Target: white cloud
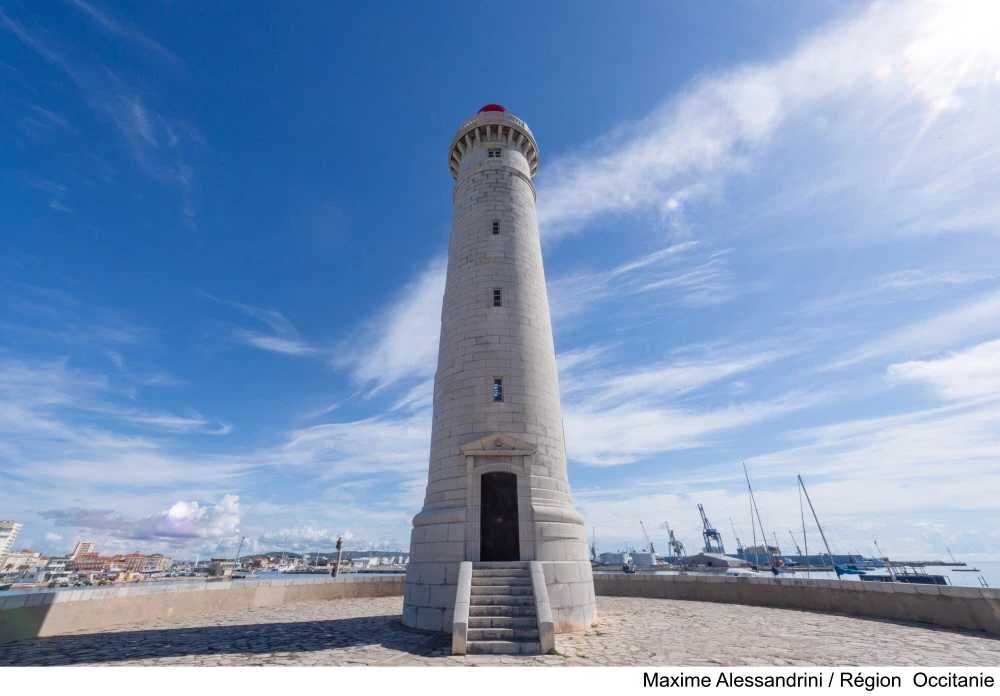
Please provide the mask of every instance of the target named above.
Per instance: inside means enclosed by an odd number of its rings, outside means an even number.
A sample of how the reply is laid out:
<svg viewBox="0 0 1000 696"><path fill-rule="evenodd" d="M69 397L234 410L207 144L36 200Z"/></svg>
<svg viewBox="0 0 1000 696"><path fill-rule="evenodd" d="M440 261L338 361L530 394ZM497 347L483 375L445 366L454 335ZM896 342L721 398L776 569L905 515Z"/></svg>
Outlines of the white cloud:
<svg viewBox="0 0 1000 696"><path fill-rule="evenodd" d="M885 333L824 368L828 370L838 369L883 356L916 356L938 351L971 340L988 337L995 334L995 328L1000 322L1000 293L990 292L976 297L937 315Z"/></svg>
<svg viewBox="0 0 1000 696"><path fill-rule="evenodd" d="M316 348L303 341L275 336L270 336L247 330L242 330L234 333L234 337L239 341L248 345L267 351L290 355L314 355L321 352Z"/></svg>
<svg viewBox="0 0 1000 696"><path fill-rule="evenodd" d="M82 530L104 533L113 538L124 539L176 541L184 542L193 539L210 539L234 535L238 532L241 514L238 495L225 495L216 505L201 505L196 501L178 501L168 509L140 519L133 519L116 514L112 511L78 508L52 510L41 513L43 517L51 520L58 526L67 526Z"/></svg>
<svg viewBox="0 0 1000 696"><path fill-rule="evenodd" d="M976 345L961 352L951 353L949 357L927 361L912 361L890 365L888 369L889 379L899 382L914 382L926 384L936 390L945 399L990 398L1000 398L1000 339Z"/></svg>
<svg viewBox="0 0 1000 696"><path fill-rule="evenodd" d="M393 304L383 311L364 328L364 336L343 345L338 362L350 365L355 380L361 385L372 385L373 394L400 380L410 378L425 378L434 374L436 369L442 305L446 273L446 259L438 257L432 260L416 279L407 284Z"/></svg>
<svg viewBox="0 0 1000 696"><path fill-rule="evenodd" d="M286 355L303 356L321 355L324 351L299 337L299 333L293 323L279 311L222 299L201 291L203 297L235 309L263 323L271 330L270 335L246 329L233 331L233 337L239 342L263 350Z"/></svg>
<svg viewBox="0 0 1000 696"><path fill-rule="evenodd" d="M699 253L698 242L690 241L666 247L602 272L577 271L549 281L547 285L553 321L593 311L595 305L610 300L629 297L635 302L641 302L646 311L655 311L658 302L698 307L726 302L734 295L725 261L726 252Z"/></svg>
<svg viewBox="0 0 1000 696"><path fill-rule="evenodd" d="M674 215L680 201L715 190L728 176L749 171L757 158L794 120L829 119L839 107L851 108L842 125L852 130L847 143L877 135L882 142L898 143L894 161L875 168L857 168L869 188L884 189L906 183L910 191L930 171L941 172L941 154L957 164L968 163L959 177L937 182L937 199L947 199L953 210L923 224L938 225L955 220L956 211L972 217L965 224L977 224L1000 212L993 204L982 210L955 206L970 186L978 192L974 202L982 209L983 193L968 166L987 173L996 169L997 156L984 139L991 130L986 109L973 113L981 84L991 81L1000 55L992 38L1000 28L995 5L987 0L961 3L907 2L874 3L856 16L824 27L780 61L743 66L696 80L683 93L640 122L622 128L577 155L561 157L548 166L539 183L539 223L544 236L551 239L579 230L596 216L644 211ZM957 123L945 147L935 146L925 137L931 127L951 122L941 116L948 111L982 119L975 129ZM903 139L888 126L906 122ZM923 210L905 220L920 226Z"/></svg>
<svg viewBox="0 0 1000 696"><path fill-rule="evenodd" d="M175 65L182 65L182 61L176 56L158 43L148 38L134 26L124 19L105 10L79 0L70 0L71 3L83 11L99 26L112 35L124 38L144 48Z"/></svg>
<svg viewBox="0 0 1000 696"><path fill-rule="evenodd" d="M771 399L708 407L690 399L703 388L761 368L786 355L789 351L763 350L752 352L753 347L742 346L738 351L702 350L699 359L675 355L671 360L624 369L614 366L613 357L602 348L582 349L562 359L567 366L561 372L562 398L568 457L590 465L609 466L629 463L658 453L702 447L725 432L815 405L824 396L817 392L787 394Z"/></svg>

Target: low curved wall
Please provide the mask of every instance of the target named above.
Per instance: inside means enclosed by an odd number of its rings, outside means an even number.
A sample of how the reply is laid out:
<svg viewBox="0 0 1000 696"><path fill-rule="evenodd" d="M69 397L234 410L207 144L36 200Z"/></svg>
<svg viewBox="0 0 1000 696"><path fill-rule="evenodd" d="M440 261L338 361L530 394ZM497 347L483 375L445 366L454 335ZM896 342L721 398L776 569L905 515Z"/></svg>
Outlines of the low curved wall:
<svg viewBox="0 0 1000 696"><path fill-rule="evenodd" d="M31 638L102 629L110 626L144 622L167 617L178 617L227 610L244 610L298 602L403 595L404 575L394 576L355 576L303 578L268 580L213 581L170 584L153 583L105 588L0 596L0 644Z"/></svg>
<svg viewBox="0 0 1000 696"><path fill-rule="evenodd" d="M404 576L355 576L268 580L217 581L166 585L148 584L96 589L0 596L0 644L19 640L106 628L119 625L228 610L244 610L300 602L404 595ZM946 628L970 630L1000 635L1000 589L826 580L595 573L594 580L596 595L701 601L850 614L863 617L926 623Z"/></svg>
<svg viewBox="0 0 1000 696"><path fill-rule="evenodd" d="M597 596L618 596L728 603L847 614L871 618L925 623L943 627L1000 634L1000 589L873 582L780 578L637 574L594 574L595 589Z"/></svg>

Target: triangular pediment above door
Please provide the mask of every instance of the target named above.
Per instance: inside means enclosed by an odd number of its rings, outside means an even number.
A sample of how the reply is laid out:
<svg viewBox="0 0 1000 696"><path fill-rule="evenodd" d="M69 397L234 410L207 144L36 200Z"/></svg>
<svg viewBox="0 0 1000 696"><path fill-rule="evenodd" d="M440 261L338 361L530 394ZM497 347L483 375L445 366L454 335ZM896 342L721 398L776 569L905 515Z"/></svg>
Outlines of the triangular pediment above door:
<svg viewBox="0 0 1000 696"><path fill-rule="evenodd" d="M504 433L494 433L460 446L460 451L463 456L502 456L533 455L537 449L537 445L517 439L514 435Z"/></svg>

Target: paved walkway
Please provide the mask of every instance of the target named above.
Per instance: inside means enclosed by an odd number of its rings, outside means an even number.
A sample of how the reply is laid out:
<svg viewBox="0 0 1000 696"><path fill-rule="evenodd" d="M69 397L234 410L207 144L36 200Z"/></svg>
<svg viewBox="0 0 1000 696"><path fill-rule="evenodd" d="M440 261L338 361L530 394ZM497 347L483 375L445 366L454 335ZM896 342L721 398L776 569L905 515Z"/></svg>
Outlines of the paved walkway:
<svg viewBox="0 0 1000 696"><path fill-rule="evenodd" d="M5 645L0 648L0 665L110 664L115 665L425 665L454 666L484 664L603 665L850 665L995 666L1000 663L1000 640L979 635L841 616L755 607L653 599L598 597L599 624L584 633L557 635L557 655L532 657L450 656L450 637L410 631L399 622L403 599L394 597L295 604L249 611L223 612L111 628L97 632L72 634Z"/></svg>

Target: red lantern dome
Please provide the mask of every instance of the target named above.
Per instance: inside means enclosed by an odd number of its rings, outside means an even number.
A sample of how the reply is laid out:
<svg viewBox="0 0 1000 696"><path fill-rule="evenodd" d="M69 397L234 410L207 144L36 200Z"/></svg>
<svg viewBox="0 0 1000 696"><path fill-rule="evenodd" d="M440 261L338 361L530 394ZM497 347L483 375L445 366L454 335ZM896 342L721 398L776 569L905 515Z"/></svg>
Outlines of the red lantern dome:
<svg viewBox="0 0 1000 696"><path fill-rule="evenodd" d="M478 113L489 112L507 112L507 109L500 105L496 104L488 104L480 109Z"/></svg>

